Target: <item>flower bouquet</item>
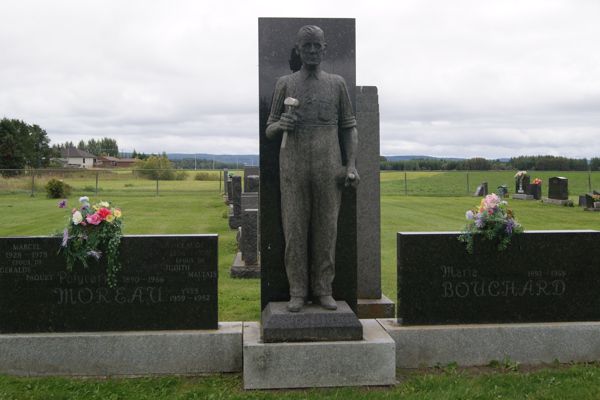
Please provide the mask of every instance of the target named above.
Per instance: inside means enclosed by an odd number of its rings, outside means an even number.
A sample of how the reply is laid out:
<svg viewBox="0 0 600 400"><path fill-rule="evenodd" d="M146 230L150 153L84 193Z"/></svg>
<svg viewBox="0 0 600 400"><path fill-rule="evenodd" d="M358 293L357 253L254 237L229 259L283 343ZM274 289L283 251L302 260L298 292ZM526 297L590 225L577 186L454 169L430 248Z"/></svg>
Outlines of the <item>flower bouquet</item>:
<svg viewBox="0 0 600 400"><path fill-rule="evenodd" d="M523 232L522 226L515 220L512 210L508 208L507 203L495 194L490 194L481 200L480 205L466 212L467 223L458 239L465 243L468 252L473 254L474 237L479 236L486 240L499 242L497 247L499 251L506 249L511 240L512 236Z"/></svg>
<svg viewBox="0 0 600 400"><path fill-rule="evenodd" d="M64 230L61 250L66 254L67 269L71 270L78 261L87 269L89 259L99 260L106 255L107 265L107 282L110 288L116 286L116 275L121 266L119 262L119 249L122 236L122 214L120 208L115 208L108 202L102 201L91 205L88 197L80 197L80 208L73 208L67 226ZM64 208L66 204L66 200L59 202L59 207Z"/></svg>

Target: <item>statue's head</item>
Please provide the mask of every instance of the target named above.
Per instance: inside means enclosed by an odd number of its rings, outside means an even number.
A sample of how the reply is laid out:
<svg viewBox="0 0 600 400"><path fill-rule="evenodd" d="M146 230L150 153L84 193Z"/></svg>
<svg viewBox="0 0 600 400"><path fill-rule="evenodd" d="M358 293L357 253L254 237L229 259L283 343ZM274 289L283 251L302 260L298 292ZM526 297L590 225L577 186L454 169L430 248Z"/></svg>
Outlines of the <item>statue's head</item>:
<svg viewBox="0 0 600 400"><path fill-rule="evenodd" d="M326 44L323 30L317 26L313 25L305 25L298 31L296 43L296 47L302 61L303 65L311 66L315 66L321 63L326 48Z"/></svg>

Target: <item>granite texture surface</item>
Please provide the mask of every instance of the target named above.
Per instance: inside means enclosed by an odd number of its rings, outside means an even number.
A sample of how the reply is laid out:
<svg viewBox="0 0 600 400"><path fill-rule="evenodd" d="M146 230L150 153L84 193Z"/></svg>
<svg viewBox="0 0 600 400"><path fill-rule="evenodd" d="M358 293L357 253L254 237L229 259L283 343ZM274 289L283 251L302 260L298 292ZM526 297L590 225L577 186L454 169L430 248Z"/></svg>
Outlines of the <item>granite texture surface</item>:
<svg viewBox="0 0 600 400"><path fill-rule="evenodd" d="M317 305L307 305L299 312L287 312L287 302L270 302L262 312L261 336L264 343L283 342L299 342L332 341L362 340L363 335L362 326L354 313L344 301L337 301L338 310L326 310Z"/></svg>
<svg viewBox="0 0 600 400"><path fill-rule="evenodd" d="M244 262L249 265L256 264L258 260L258 244L257 240L258 218L258 210L254 209L245 209L242 213L242 231L240 248Z"/></svg>
<svg viewBox="0 0 600 400"><path fill-rule="evenodd" d="M391 385L396 384L396 346L394 341L385 331L376 320L361 320L365 339L357 341L276 343L263 343L260 339L260 329L258 323L248 322L244 323L243 364L244 389L308 388L317 387Z"/></svg>
<svg viewBox="0 0 600 400"><path fill-rule="evenodd" d="M241 225L241 214L242 208L241 204L242 188L242 181L240 176L233 176L231 179L231 193L230 202L232 206L232 211L229 217L229 225L231 229L238 229Z"/></svg>
<svg viewBox="0 0 600 400"><path fill-rule="evenodd" d="M316 24L324 30L328 45L326 57L321 65L324 71L331 71L344 77L353 103L355 86L355 21L351 19L341 19L259 18L259 97L260 119L260 239L262 276L261 281L261 305L263 309L270 301L288 301L290 289L284 266L284 241L281 217L279 159L280 140L267 140L265 132L275 84L278 78L290 73L289 57L296 40L296 35L300 27L309 24ZM333 295L336 300L345 300L354 311L356 304L356 192L349 188L342 192L342 203L339 215L335 255L335 279L333 283Z"/></svg>
<svg viewBox="0 0 600 400"><path fill-rule="evenodd" d="M77 264L71 272L66 270L65 255L57 254L62 238L41 237L0 238L0 333L35 332L162 330L179 329L213 329L217 327L218 315L217 281L218 269L218 237L214 235L157 235L153 236L124 236L120 252L122 267L117 276L117 288L108 288L106 281L106 266L102 263L91 263L89 269Z"/></svg>
<svg viewBox="0 0 600 400"><path fill-rule="evenodd" d="M533 231L515 236L506 251L498 251L493 243L476 240L474 254L467 254L464 243L458 242L456 233L398 233L398 322L407 325L487 323L550 322L573 321L600 321L600 274L600 231Z"/></svg>
<svg viewBox="0 0 600 400"><path fill-rule="evenodd" d="M550 177L548 183L548 198L556 200L568 200L569 193L568 188L568 179L564 177Z"/></svg>
<svg viewBox="0 0 600 400"><path fill-rule="evenodd" d="M258 182L260 170L259 166L244 166L244 171L243 192L254 192L258 191ZM255 177L257 178L253 178L254 182L249 182L251 176Z"/></svg>

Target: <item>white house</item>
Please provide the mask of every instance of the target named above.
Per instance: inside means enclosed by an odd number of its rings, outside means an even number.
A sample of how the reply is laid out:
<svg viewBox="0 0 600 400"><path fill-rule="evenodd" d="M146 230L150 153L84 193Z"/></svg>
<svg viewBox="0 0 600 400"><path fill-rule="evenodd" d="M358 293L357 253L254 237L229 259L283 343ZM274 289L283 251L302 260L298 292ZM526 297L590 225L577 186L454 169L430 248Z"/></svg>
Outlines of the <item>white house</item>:
<svg viewBox="0 0 600 400"><path fill-rule="evenodd" d="M97 157L89 152L72 147L68 148L61 149L61 157L66 167L91 168L95 166L96 161Z"/></svg>

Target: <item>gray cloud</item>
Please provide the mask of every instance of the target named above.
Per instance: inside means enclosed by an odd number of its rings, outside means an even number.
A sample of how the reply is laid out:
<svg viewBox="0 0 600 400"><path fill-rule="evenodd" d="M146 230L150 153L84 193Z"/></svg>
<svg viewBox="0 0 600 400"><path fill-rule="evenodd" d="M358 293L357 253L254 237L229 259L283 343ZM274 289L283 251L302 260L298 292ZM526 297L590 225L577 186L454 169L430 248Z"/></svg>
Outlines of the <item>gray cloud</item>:
<svg viewBox="0 0 600 400"><path fill-rule="evenodd" d="M256 2L232 1L208 4L195 1L115 1L94 2L25 0L0 4L3 21L0 31L0 115L43 125L54 142L104 136L116 137L123 150L231 153L258 153L257 16L357 17L357 83L379 86L382 126L382 154L413 154L498 157L522 154L559 154L577 157L600 156L600 126L600 54L598 50L600 3L593 0L547 0L487 2L462 0L452 2L427 0L363 2L333 1L304 1L300 10L297 3L266 1Z"/></svg>

